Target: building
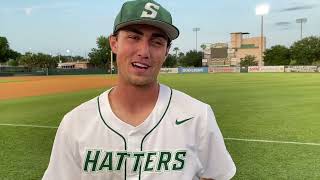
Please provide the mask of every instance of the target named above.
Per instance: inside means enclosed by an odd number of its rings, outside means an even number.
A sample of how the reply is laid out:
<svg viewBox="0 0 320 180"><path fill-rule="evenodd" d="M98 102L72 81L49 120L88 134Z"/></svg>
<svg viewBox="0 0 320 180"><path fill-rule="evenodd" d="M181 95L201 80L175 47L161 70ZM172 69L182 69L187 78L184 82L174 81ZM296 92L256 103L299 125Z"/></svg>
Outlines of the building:
<svg viewBox="0 0 320 180"><path fill-rule="evenodd" d="M58 63L58 67L56 68L63 69L88 69L93 68L93 65L86 61L78 61L74 62L70 62Z"/></svg>
<svg viewBox="0 0 320 180"><path fill-rule="evenodd" d="M230 61L228 57L228 44L226 43L217 43L213 44L206 44L205 47L203 57L203 66L230 66Z"/></svg>
<svg viewBox="0 0 320 180"><path fill-rule="evenodd" d="M229 57L231 61L231 65L240 65L241 58L243 58L248 55L252 55L256 57L256 61L259 63L262 62L260 65L264 65L263 64L262 54L265 50L266 44L266 39L264 36L263 38L259 37L251 37L245 38L242 36L247 35L250 33L236 32L235 33L231 33L231 42L229 50ZM262 40L262 45L261 43Z"/></svg>
<svg viewBox="0 0 320 180"><path fill-rule="evenodd" d="M250 33L236 32L231 34L231 41L229 45L226 43L217 43L213 44L207 43L205 46L203 57L203 66L240 66L241 59L248 55L255 56L258 63L262 62L263 66L263 62L261 58L261 53L265 51L266 43L265 36L262 41L262 37L245 37ZM261 47L261 41L263 42Z"/></svg>

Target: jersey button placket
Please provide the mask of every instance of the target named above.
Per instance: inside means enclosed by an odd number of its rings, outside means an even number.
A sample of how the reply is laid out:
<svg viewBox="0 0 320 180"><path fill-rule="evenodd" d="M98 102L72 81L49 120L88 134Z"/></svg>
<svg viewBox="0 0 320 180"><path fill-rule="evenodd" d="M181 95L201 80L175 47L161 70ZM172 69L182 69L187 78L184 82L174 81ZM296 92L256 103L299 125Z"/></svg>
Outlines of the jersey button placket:
<svg viewBox="0 0 320 180"><path fill-rule="evenodd" d="M128 132L128 148L127 150L130 155L127 160L127 180L138 180L139 176L139 169L138 171L134 171L134 167L136 162L136 157L135 159L134 153L140 152L140 145L139 136L137 136L137 133L133 130L132 130Z"/></svg>

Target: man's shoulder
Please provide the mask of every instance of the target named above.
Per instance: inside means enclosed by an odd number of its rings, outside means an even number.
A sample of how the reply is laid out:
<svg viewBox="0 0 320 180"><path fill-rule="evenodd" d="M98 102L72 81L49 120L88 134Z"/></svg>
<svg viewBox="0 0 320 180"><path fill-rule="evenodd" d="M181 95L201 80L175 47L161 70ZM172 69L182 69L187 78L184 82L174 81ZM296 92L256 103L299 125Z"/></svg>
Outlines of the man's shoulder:
<svg viewBox="0 0 320 180"><path fill-rule="evenodd" d="M107 92L103 92L103 93L79 105L70 111L64 116L63 121L66 121L65 124L70 124L68 125L73 126L76 124L84 125L89 122L91 122L89 120L96 117L97 116L99 112L99 108L98 99L99 97L106 93Z"/></svg>
<svg viewBox="0 0 320 180"><path fill-rule="evenodd" d="M67 113L65 115L59 125L60 133L63 132L67 134L72 139L76 139L80 136L86 132L91 132L92 128L96 127L95 125L100 122L99 105L98 101L98 97L100 97L104 95L107 91L106 91L101 94L79 105Z"/></svg>
<svg viewBox="0 0 320 180"><path fill-rule="evenodd" d="M97 99L98 97L99 96L95 97L89 100L82 103L67 113L66 116L75 116L88 113L88 112L92 111L96 111L98 107L97 103Z"/></svg>
<svg viewBox="0 0 320 180"><path fill-rule="evenodd" d="M207 112L208 106L209 105L205 103L183 92L175 89L172 89L172 97L170 106L173 108L175 112L180 112L186 114L192 114L196 116L202 116L206 114Z"/></svg>
<svg viewBox="0 0 320 180"><path fill-rule="evenodd" d="M186 106L190 105L193 106L203 107L207 107L208 105L200 100L197 99L189 95L184 92L180 91L181 90L172 89L172 99L174 103L180 104Z"/></svg>

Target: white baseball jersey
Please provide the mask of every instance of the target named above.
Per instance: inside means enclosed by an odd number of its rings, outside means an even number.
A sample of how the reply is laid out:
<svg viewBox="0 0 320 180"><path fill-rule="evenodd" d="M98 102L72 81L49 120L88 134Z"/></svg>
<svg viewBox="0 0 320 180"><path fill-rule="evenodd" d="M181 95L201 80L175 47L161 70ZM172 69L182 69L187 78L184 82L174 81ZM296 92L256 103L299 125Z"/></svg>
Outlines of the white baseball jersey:
<svg viewBox="0 0 320 180"><path fill-rule="evenodd" d="M160 85L159 97L153 110L143 123L136 127L130 125L120 120L112 111L108 99L109 90L97 97L79 106L67 114L65 116L58 129L53 147L49 165L42 180L167 180L197 180L201 177L219 180L226 180L232 178L236 171L234 163L226 149L222 135L217 124L211 107L181 92L171 89L164 85Z"/></svg>

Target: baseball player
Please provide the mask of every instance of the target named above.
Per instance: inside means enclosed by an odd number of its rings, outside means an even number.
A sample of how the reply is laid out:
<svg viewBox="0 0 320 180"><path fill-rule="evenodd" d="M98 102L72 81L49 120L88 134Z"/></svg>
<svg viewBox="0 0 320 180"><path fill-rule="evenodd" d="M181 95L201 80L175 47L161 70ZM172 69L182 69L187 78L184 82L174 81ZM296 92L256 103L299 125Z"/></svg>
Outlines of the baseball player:
<svg viewBox="0 0 320 180"><path fill-rule="evenodd" d="M158 73L168 54L171 42L179 36L179 31L172 23L172 18L170 13L158 3L152 0L137 0L124 3L114 22L114 32L109 38L111 49L117 55L118 75L118 84L95 98L80 105L65 115L57 131L48 168L43 176L43 180L194 180L205 179L224 180L231 179L236 171L234 163L226 149L222 135L216 122L214 114L210 106L187 95L157 82Z"/></svg>

